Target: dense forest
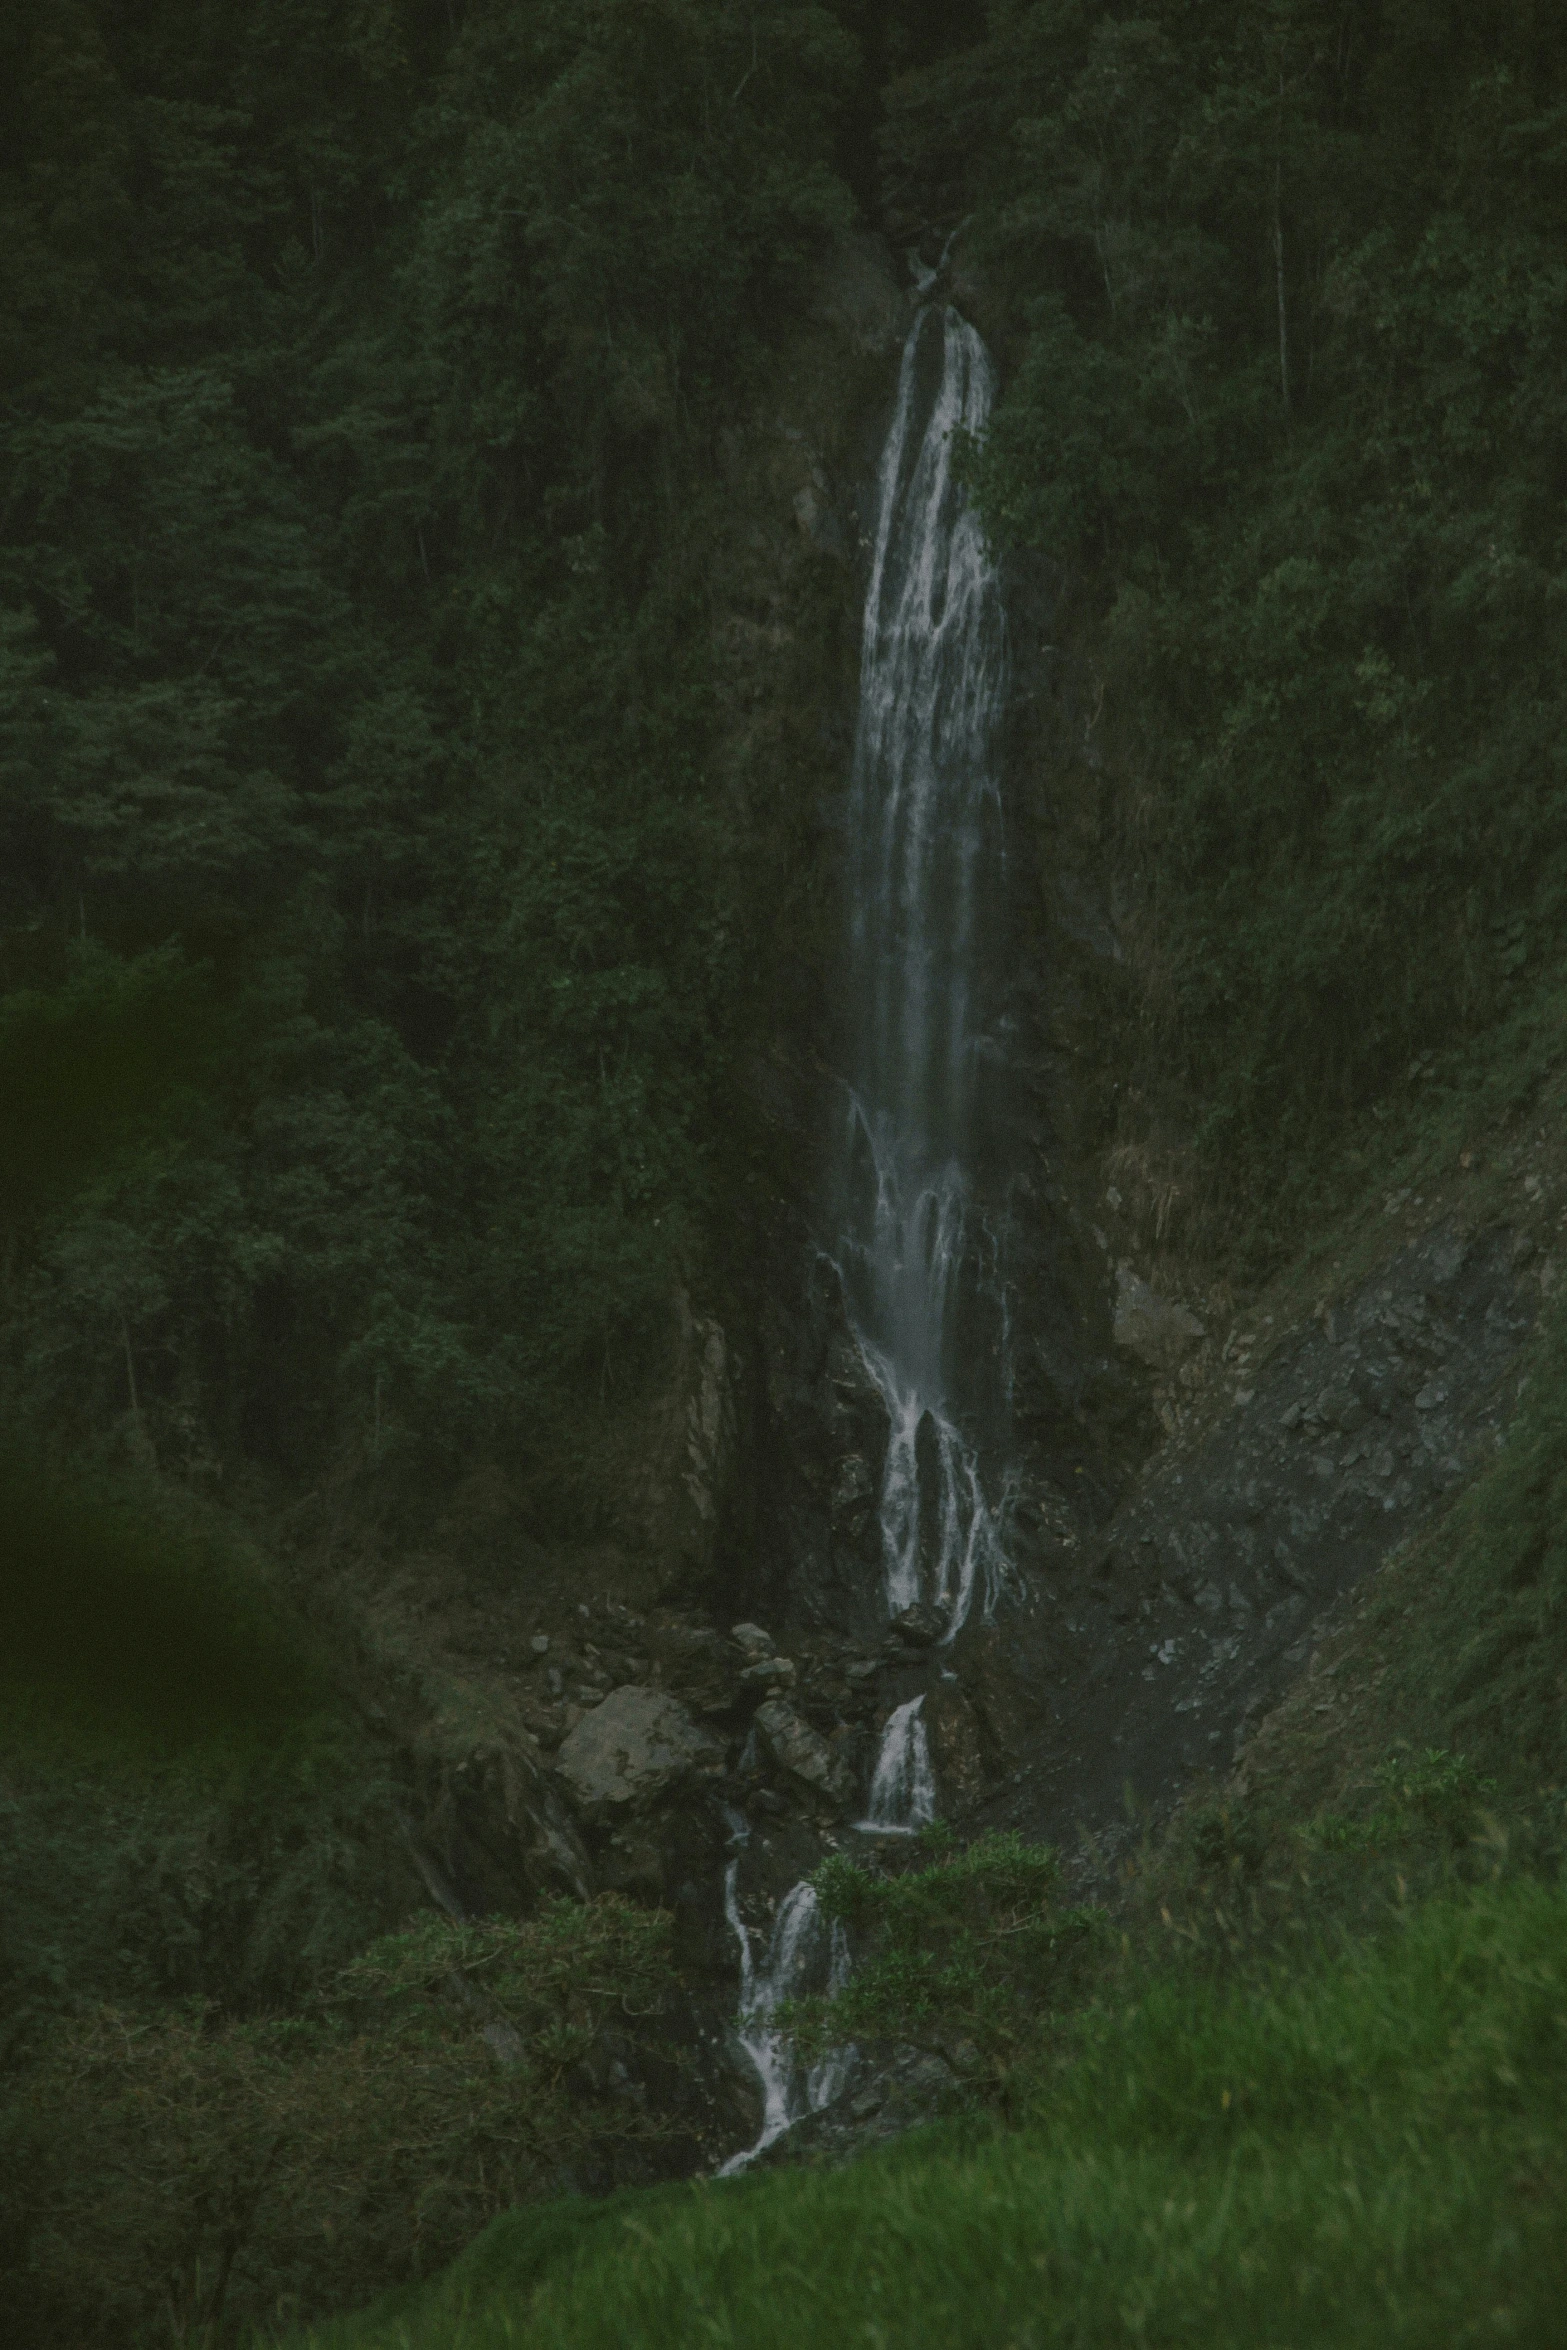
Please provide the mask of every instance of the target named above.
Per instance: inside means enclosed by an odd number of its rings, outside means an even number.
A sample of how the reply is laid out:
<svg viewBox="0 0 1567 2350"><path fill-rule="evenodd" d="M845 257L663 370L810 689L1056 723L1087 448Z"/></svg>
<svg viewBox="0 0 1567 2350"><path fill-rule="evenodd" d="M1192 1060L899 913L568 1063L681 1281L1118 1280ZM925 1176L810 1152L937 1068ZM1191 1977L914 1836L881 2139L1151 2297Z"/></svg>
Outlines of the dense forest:
<svg viewBox="0 0 1567 2350"><path fill-rule="evenodd" d="M995 529L1081 571L1103 623L1106 717L1143 884L1151 1013L1164 1021L1208 1151L1243 1154L1264 1182L1337 1114L1367 1105L1417 1057L1498 1020L1550 948L1561 881L1561 718L1555 656L1562 596L1559 211L1564 49L1546 11L1175 7L1134 20L1082 10L1007 12L988 45L893 95L887 142L897 170L952 177L1021 332L1015 377L981 474Z"/></svg>
<svg viewBox="0 0 1567 2350"><path fill-rule="evenodd" d="M776 841L712 763L702 527L722 424L745 407L823 243L861 212L935 248L954 230L1009 368L1005 402L976 474L997 537L1058 567L1103 689L1092 741L1136 877L1137 1011L1204 1155L1266 1181L1426 1053L1508 1015L1551 951L1561 891L1562 85L1549 11L1309 6L997 7L961 38L938 11L627 6L197 10L170 6L13 12L6 35L4 1057L25 1145L8 1154L6 1376L14 1406L88 1441L128 1411L169 1464L249 1457L294 1474L340 1445L452 1461L498 1440L561 1460L563 1401L633 1380L649 1320L681 1265L711 1263L753 1137L735 1062L774 1017Z"/></svg>
<svg viewBox="0 0 1567 2350"><path fill-rule="evenodd" d="M470 1451L500 1428L558 1436L562 1387L615 1380L648 1306L701 1238L724 1149L723 1075L753 993L737 951L751 877L735 820L707 783L699 541L686 516L715 428L759 367L768 322L849 202L829 163L853 51L823 10L777 15L752 75L750 22L722 9L444 12L388 6L329 24L311 12L92 11L14 27L7 151L7 1056L36 1123L16 1209L39 1239L13 1267L9 1359L24 1390L83 1430L128 1405L160 1449L241 1451L297 1469L342 1439ZM60 1162L92 1142L96 1172L66 1219L50 1221Z"/></svg>
<svg viewBox="0 0 1567 2350"><path fill-rule="evenodd" d="M757 1283L773 1193L809 1191L809 1151L786 1168L756 1068L779 1048L809 1063L842 740L802 718L789 797L738 729L717 626L741 446L832 256L856 237L931 271L985 335L1001 374L992 427L959 454L1018 614L1020 833L1031 854L1057 795L1084 809L1117 951L1093 981L1090 1157L1144 1181L1159 1235L1206 1280L1256 1286L1409 1152L1533 1108L1560 1058L1567 834L1567 32L1545 0L996 0L962 11L924 0L251 0L0 0L0 1535L8 1691L44 1668L96 1704L123 1677L166 1695L266 1749L219 1797L237 1917L240 1842L297 1813L343 1883L371 1763L332 1714L331 1668L261 1606L231 1558L327 1482L358 1525L424 1531L475 1467L501 1461L532 1541L586 1543L612 1515L624 1417L660 1378L673 1295L732 1320ZM319 2164L338 2077L321 2049L373 2006L382 2055L352 2077L366 2143L396 2109L407 1994L500 1962L485 1940L364 1962L286 2097L288 2010L353 1944L352 1922L313 1942L293 1908L289 1962L134 1963L138 1998L214 1997L282 2034L224 2057ZM647 1912L587 1905L504 1962L526 2031L555 2032L547 2162L512 2165L483 2066L429 2091L440 2150L481 2129L495 2177L430 2224L435 2259L578 2156L568 2027L548 2021L586 1957L643 1991L665 1955ZM1539 1773L1561 1774L1559 1423L1536 1395L1523 1498L1488 1487L1461 1552L1496 1583L1496 1632ZM66 1923L0 1945L0 2066L47 2062L39 2017L86 2013ZM345 2270L351 2299L402 2279L402 2170ZM114 2041L96 2021L49 2092L85 2132ZM1118 2097L1113 2015L1085 2056L1079 2120ZM1536 1997L1553 1928L1543 1914L1495 1927ZM632 2340L614 2289L539 2341ZM1562 2157L1533 2109L1508 2155L1556 2194ZM313 2315L332 2291L279 2254L268 2288ZM174 2339L118 2269L113 2321ZM1549 2031L1531 2006L1503 2060L1525 2072ZM34 1890L47 1877L48 1824L16 1834ZM277 1761L278 1722L310 1716L312 1744ZM821 554L825 611L853 568ZM1177 2169L1179 2082L1159 2110ZM976 1992L981 2018L1033 1992Z"/></svg>

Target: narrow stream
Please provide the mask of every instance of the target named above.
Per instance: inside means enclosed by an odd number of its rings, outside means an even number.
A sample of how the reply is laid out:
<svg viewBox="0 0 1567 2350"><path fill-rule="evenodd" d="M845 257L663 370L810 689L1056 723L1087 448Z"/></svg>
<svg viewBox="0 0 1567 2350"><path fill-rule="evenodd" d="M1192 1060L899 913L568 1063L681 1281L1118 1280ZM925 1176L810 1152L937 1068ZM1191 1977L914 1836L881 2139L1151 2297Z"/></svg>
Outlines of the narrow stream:
<svg viewBox="0 0 1567 2350"><path fill-rule="evenodd" d="M997 1399L1009 1392L1007 1305L997 1240L973 1207L973 1173L982 955L1002 850L995 750L1009 673L1001 586L956 468L961 437L982 432L995 392L995 369L979 335L952 307L921 308L904 346L895 408L879 465L875 551L864 611L858 720L850 802L850 927L844 990L854 1014L838 1154L836 1263L852 1331L888 1412L889 1438L879 1502L883 1594L890 1618L919 1603L935 1611L949 1643L977 1603L988 1616L1008 1579L1004 1539L1007 1491L988 1492L980 1471L979 1430L996 1435ZM797 1884L781 1904L760 1962L739 1912L737 1855L726 1872L725 1910L742 1954L738 2035L764 2089L764 2123L758 2142L724 2167L733 2172L842 2087L852 2051L805 2068L769 2021L785 2000L842 1986L851 1960L841 1927L823 1920L810 1883ZM936 1794L922 1696L898 1706L885 1725L860 1830L875 1835L909 1836L934 1818Z"/></svg>
<svg viewBox="0 0 1567 2350"><path fill-rule="evenodd" d="M781 2001L815 1992L836 1993L847 1979L850 1961L845 1928L822 1917L815 1891L807 1880L796 1884L780 1905L762 1964L755 1964L750 1933L737 1909L738 1858L730 1860L725 1875L725 1913L741 1951L741 1991L738 2022L740 2042L762 2085L764 2100L763 2127L754 2145L727 2160L719 2175L732 2175L745 2167L805 2113L823 2108L843 2085L853 2060L853 2048L833 2049L812 2066L800 2061L787 2035L773 2028L770 2019Z"/></svg>

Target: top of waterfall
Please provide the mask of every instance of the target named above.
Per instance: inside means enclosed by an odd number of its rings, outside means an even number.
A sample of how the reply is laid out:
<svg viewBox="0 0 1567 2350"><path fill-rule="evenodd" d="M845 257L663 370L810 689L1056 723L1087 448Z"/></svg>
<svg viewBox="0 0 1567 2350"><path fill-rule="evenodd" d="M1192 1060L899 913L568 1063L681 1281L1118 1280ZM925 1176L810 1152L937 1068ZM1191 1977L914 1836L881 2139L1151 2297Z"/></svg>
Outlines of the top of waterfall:
<svg viewBox="0 0 1567 2350"><path fill-rule="evenodd" d="M967 217L948 233L936 264L932 267L925 265L917 248L906 248L906 260L912 276L917 297L922 301L930 297L948 268L953 246L957 237L968 224Z"/></svg>

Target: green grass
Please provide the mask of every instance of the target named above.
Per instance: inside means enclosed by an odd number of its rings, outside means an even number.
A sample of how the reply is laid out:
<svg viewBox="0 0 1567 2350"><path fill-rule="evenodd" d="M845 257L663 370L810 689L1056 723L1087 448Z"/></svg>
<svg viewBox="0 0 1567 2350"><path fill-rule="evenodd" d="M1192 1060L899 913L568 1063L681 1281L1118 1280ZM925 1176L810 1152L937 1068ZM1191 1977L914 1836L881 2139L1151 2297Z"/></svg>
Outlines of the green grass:
<svg viewBox="0 0 1567 2350"><path fill-rule="evenodd" d="M977 2122L926 2131L837 2173L798 2170L507 2215L429 2288L308 2338L317 2350L692 2350L817 2349L1029 2350L1048 2345L1411 2345L1560 2341L1567 2273L1567 1893L1523 1879L1428 1903L1391 1932L1296 1973L1225 1990L1165 1975L1128 2007L1079 2017L1055 2052L1026 2125L1009 2133Z"/></svg>

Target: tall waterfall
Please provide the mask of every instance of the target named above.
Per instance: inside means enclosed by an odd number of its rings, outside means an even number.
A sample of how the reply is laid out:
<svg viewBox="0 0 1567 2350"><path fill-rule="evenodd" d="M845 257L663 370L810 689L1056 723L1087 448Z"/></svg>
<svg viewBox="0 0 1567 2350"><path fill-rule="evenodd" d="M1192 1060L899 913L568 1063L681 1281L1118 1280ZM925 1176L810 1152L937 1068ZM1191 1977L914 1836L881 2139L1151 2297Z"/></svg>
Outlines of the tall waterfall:
<svg viewBox="0 0 1567 2350"><path fill-rule="evenodd" d="M890 1433L880 1504L885 1599L894 1613L923 1598L943 1612L949 1636L963 1623L977 1594L988 1611L1006 1573L998 1511L984 1493L968 1417L992 1387L1005 1324L990 1235L977 1224L972 1195L981 939L1001 834L994 748L1008 681L1007 643L999 581L957 471L957 436L981 432L994 397L995 371L979 335L953 308L922 310L905 344L894 414L880 462L874 555L863 620L859 713L850 801L850 928L847 981L852 1057L839 1158L840 1228L836 1257L852 1326L889 1413ZM993 1278L986 1317L986 1253Z"/></svg>
<svg viewBox="0 0 1567 2350"><path fill-rule="evenodd" d="M939 1612L950 1641L978 1597L987 1614L1007 1576L1000 1508L982 1485L977 1435L1006 1389L1007 1316L997 1241L974 1209L976 1074L983 1047L979 996L988 888L1001 856L995 744L1007 686L1007 647L1000 585L957 472L957 438L982 430L994 396L995 372L981 339L953 308L920 310L904 348L895 409L880 463L873 562L864 613L859 712L850 801L850 924L846 988L851 1044L839 1158L837 1264L852 1329L888 1412L890 1434L880 1498L883 1592L890 1614L923 1600ZM783 2000L842 1985L850 1961L841 1926L826 1927L810 1883L797 1884L780 1906L760 1965L738 1908L736 1860L727 1872L724 1904L741 1952L740 2039L764 2089L764 2126L756 2145L724 2167L737 2170L805 2112L820 2109L843 2083L848 2052L807 2069L770 2022ZM862 1831L907 1836L934 1818L935 1788L921 1695L895 1708L884 1727Z"/></svg>

